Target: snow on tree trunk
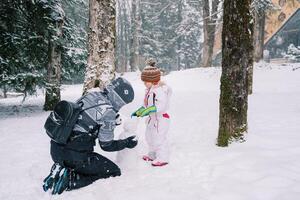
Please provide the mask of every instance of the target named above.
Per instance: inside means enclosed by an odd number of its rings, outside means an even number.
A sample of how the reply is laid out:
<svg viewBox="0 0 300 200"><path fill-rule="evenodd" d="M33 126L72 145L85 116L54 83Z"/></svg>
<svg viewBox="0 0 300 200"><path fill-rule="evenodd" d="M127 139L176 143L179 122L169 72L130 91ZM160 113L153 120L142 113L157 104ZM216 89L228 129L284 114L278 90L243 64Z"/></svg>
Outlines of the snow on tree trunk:
<svg viewBox="0 0 300 200"><path fill-rule="evenodd" d="M222 146L227 146L232 139L243 139L243 135L247 130L248 91L247 69L253 62L253 37L252 33L253 27L253 21L250 9L251 0L224 0L222 43L222 61L221 90L219 104L220 102L219 113L219 129L217 145Z"/></svg>
<svg viewBox="0 0 300 200"><path fill-rule="evenodd" d="M218 10L219 0L213 0L212 3L211 10L210 7L210 1L208 0L204 0L203 3L203 19L204 17L203 23L203 27L204 39L202 55L202 67L210 67L212 64L213 49L214 45L215 37L216 24L217 20L217 14L216 14Z"/></svg>
<svg viewBox="0 0 300 200"><path fill-rule="evenodd" d="M100 81L100 87L104 88L103 87L114 78L115 66L115 41L116 21L115 0L89 0L89 23L88 46L88 59L83 91L85 94L88 89L93 88L96 79Z"/></svg>
<svg viewBox="0 0 300 200"><path fill-rule="evenodd" d="M55 22L54 21L55 30L53 31L53 35L50 35L48 41L48 60L47 73L46 92L45 99L44 110L53 110L55 105L59 102L61 98L60 94L61 74L61 45L59 41L62 37L63 33L63 26L64 22L63 20L59 20Z"/></svg>

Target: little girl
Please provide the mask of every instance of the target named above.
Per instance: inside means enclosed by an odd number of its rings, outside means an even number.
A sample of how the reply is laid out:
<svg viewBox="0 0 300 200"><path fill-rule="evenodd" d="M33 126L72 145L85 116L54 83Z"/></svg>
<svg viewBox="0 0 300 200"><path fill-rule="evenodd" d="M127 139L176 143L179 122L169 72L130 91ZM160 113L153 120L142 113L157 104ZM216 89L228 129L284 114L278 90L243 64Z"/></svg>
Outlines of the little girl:
<svg viewBox="0 0 300 200"><path fill-rule="evenodd" d="M163 166L169 163L168 131L170 122L170 117L167 112L169 108L169 103L172 92L171 88L164 83L165 82L160 81L161 73L159 69L155 66L155 62L152 58L146 61L147 65L142 72L141 79L144 83L146 87L146 91L144 99L144 105L132 114L132 116L143 117L148 116L146 120L146 131L145 135L149 150L147 155L143 156L144 161L152 161L152 166Z"/></svg>

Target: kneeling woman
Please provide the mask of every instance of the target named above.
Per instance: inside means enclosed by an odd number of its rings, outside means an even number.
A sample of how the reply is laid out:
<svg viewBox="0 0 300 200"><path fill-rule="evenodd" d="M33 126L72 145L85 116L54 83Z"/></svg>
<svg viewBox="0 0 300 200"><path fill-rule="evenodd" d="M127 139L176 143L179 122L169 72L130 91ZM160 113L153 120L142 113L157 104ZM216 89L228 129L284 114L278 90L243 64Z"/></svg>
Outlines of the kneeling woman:
<svg viewBox="0 0 300 200"><path fill-rule="evenodd" d="M51 139L51 156L54 162L49 175L45 178L43 187L44 191L52 190L52 194L60 194L64 191L80 188L90 184L98 179L112 177L121 175L120 168L114 163L100 154L94 152L95 141L98 138L100 146L104 151L119 151L125 148L133 148L138 144L134 136L121 140L114 140L114 129L117 124L118 111L123 106L131 102L134 97L134 92L132 86L124 78L119 78L111 82L103 91L98 91L91 92L79 99L77 103L82 106L83 111L80 115L66 144L59 144Z"/></svg>

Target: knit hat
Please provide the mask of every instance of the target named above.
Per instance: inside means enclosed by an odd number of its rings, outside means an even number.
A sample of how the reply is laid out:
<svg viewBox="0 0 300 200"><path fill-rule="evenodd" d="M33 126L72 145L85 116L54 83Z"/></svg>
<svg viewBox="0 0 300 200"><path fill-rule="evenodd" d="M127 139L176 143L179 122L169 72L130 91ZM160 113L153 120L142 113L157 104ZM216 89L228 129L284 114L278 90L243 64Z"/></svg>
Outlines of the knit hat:
<svg viewBox="0 0 300 200"><path fill-rule="evenodd" d="M145 82L150 82L155 83L160 81L160 78L161 74L160 69L155 66L156 64L155 60L151 58L145 61L147 66L143 69L141 76L141 80Z"/></svg>

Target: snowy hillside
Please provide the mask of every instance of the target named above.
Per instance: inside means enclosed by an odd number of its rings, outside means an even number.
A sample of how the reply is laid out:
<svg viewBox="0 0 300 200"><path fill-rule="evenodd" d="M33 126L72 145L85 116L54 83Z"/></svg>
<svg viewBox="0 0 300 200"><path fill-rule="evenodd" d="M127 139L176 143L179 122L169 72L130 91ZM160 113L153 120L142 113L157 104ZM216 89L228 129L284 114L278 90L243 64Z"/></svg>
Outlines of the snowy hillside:
<svg viewBox="0 0 300 200"><path fill-rule="evenodd" d="M31 97L21 106L21 97L0 100L0 178L0 200L40 200L44 199L87 200L199 200L294 200L299 199L300 193L300 69L294 70L295 66L277 66L265 65L256 67L254 73L254 93L249 98L249 109L248 114L249 132L244 143L236 143L227 148L220 148L215 145L218 130L219 80L221 72L220 68L194 69L177 72L173 72L164 78L173 89L173 94L170 114L172 122L170 131L171 151L171 160L169 165L161 168L155 168L140 158L147 150L144 138L144 122L140 121L138 129L139 143L135 153L139 155L137 159L131 159L121 166L122 176L98 181L87 187L71 192L65 192L59 196L53 196L42 191L42 180L49 172L52 162L49 153L49 139L42 128L48 113L41 110L44 99L42 94L36 97ZM134 85L136 97L133 103L120 110L124 118L130 116L131 112L140 106L143 97L144 87L137 73L129 73L124 76ZM63 86L62 99L74 100L81 96L82 84L72 86ZM97 151L115 161L116 153L102 152L97 146ZM122 128L117 128L115 137L117 138Z"/></svg>

